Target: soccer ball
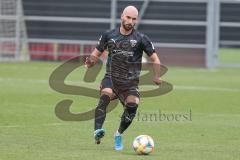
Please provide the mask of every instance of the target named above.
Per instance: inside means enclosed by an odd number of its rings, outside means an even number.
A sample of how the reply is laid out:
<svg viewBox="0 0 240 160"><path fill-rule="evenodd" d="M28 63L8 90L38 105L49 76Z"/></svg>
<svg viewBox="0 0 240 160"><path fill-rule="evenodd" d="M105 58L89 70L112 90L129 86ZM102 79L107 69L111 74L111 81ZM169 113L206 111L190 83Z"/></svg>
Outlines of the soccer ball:
<svg viewBox="0 0 240 160"><path fill-rule="evenodd" d="M151 153L152 151L153 153L154 146L154 142L152 138L150 136L146 135L140 135L136 137L133 142L133 148L137 154L142 155L147 155Z"/></svg>

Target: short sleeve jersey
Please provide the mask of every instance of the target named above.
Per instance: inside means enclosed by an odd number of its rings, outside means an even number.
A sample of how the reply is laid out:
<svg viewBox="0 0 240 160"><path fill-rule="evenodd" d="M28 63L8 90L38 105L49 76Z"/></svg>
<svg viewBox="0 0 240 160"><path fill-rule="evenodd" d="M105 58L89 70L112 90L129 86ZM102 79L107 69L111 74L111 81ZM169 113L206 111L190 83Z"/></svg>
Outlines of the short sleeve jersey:
<svg viewBox="0 0 240 160"><path fill-rule="evenodd" d="M96 49L103 53L104 49L108 51L108 56L106 68L106 72L105 76L113 78L117 80L127 82L125 81L130 81L135 80L139 81L139 77L141 70L141 65L143 53L144 52L149 56L151 56L155 51L154 47L150 39L146 35L135 30L132 31L131 34L127 35L122 35L120 32L120 28L115 28L115 29L108 31L103 34L102 34L96 47Z"/></svg>

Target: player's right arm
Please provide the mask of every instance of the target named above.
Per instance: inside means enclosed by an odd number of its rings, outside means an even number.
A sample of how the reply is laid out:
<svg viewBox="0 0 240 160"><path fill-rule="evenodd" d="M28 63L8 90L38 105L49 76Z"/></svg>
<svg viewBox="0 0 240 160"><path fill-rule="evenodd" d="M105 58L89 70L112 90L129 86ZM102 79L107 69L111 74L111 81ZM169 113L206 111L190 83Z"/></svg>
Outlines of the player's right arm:
<svg viewBox="0 0 240 160"><path fill-rule="evenodd" d="M85 61L85 65L88 69L89 68L93 66L97 63L99 57L101 56L102 52L101 52L97 49L95 48L94 50L89 57L88 56Z"/></svg>
<svg viewBox="0 0 240 160"><path fill-rule="evenodd" d="M85 66L89 68L93 66L97 63L99 58L107 47L107 32L104 33L104 35L103 33L99 39L98 43L96 47L89 57L86 58L85 62Z"/></svg>

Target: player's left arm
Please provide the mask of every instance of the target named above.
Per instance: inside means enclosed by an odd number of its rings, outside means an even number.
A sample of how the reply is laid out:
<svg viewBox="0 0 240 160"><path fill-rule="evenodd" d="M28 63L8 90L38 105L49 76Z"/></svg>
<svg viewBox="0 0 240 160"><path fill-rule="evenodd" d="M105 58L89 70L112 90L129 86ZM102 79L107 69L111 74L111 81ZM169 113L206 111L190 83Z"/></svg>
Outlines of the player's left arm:
<svg viewBox="0 0 240 160"><path fill-rule="evenodd" d="M158 85L162 82L160 75L160 60L157 54L157 53L154 52L150 57L150 59L153 64L153 69L154 73L153 82Z"/></svg>
<svg viewBox="0 0 240 160"><path fill-rule="evenodd" d="M153 64L153 69L154 73L153 82L158 85L162 82L160 76L160 60L156 52L153 44L149 38L148 36L144 35L142 38L143 49L145 53L149 56L151 61Z"/></svg>

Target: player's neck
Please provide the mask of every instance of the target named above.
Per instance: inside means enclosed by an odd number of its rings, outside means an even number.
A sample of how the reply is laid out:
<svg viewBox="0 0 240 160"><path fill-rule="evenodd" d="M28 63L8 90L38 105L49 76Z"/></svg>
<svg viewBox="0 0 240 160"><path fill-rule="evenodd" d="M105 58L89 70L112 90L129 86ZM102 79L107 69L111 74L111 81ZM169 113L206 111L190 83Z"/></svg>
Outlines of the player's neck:
<svg viewBox="0 0 240 160"><path fill-rule="evenodd" d="M130 35L132 33L133 29L129 30L130 31L125 30L121 25L120 27L120 33L123 35Z"/></svg>

